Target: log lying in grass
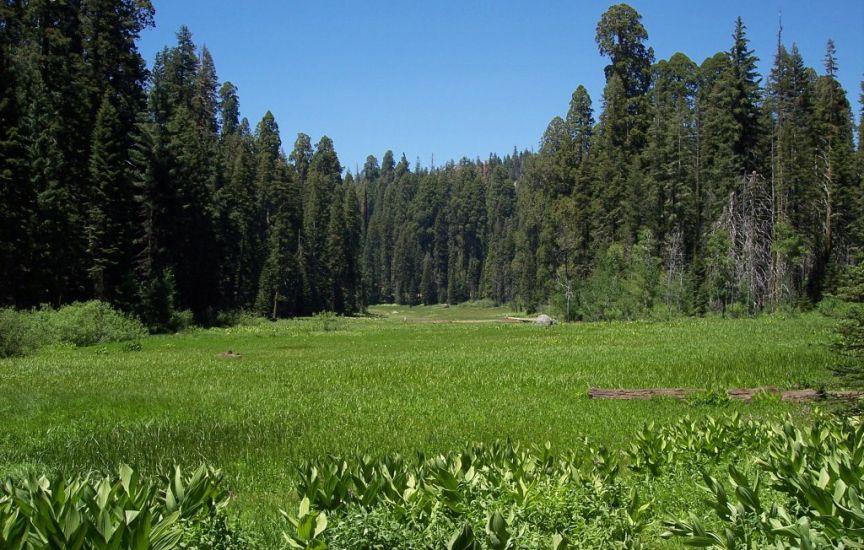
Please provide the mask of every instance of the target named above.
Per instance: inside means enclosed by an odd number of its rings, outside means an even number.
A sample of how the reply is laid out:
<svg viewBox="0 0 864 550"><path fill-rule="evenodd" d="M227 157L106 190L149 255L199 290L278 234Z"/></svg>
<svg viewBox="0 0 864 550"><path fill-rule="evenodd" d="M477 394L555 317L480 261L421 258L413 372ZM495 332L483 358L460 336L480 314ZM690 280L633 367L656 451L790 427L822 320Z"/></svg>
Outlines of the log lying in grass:
<svg viewBox="0 0 864 550"><path fill-rule="evenodd" d="M597 399L607 399L628 400L651 399L657 397L666 397L679 399L683 399L694 393L700 391L692 388L661 388L639 389L611 389L591 388L588 393L590 398Z"/></svg>
<svg viewBox="0 0 864 550"><path fill-rule="evenodd" d="M727 395L731 399L749 402L758 394L763 393L778 395L783 401L794 402L800 402L830 399L855 399L864 397L864 392L858 391L826 391L811 389L781 391L772 387L762 388L739 388L727 390ZM590 399L641 400L663 397L677 399L686 399L701 390L693 388L661 388L619 389L592 388L587 392Z"/></svg>
<svg viewBox="0 0 864 550"><path fill-rule="evenodd" d="M559 323L554 319L545 314L541 314L535 318L529 318L517 317L509 316L505 317L505 321L509 322L530 323L540 326L551 326Z"/></svg>

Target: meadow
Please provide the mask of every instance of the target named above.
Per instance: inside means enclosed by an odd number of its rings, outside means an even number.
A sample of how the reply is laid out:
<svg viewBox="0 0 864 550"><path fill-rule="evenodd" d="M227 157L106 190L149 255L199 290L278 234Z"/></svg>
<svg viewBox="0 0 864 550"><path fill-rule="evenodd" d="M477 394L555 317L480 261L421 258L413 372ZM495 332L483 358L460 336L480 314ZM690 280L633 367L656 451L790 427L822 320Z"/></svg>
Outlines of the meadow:
<svg viewBox="0 0 864 550"><path fill-rule="evenodd" d="M66 475L114 471L123 462L147 474L177 463L191 469L203 462L223 469L233 498L232 511L249 531L275 541L282 524L277 509L297 506L297 469L304 460L318 460L331 455L440 453L502 439L566 449L579 447L585 437L614 449L624 449L644 422L669 423L686 415L696 418L737 411L747 418L776 418L786 413L805 415L810 406L763 400L749 404L704 400L600 401L587 399L587 388L680 387L718 388L774 386L778 388L818 387L832 384L828 368L834 359L827 346L834 321L817 314L736 319L705 318L668 321L567 324L548 328L492 322L510 313L504 308L378 306L365 318L284 320L147 337L135 343L118 343L79 348L54 345L28 356L0 360L0 478L35 472Z"/></svg>

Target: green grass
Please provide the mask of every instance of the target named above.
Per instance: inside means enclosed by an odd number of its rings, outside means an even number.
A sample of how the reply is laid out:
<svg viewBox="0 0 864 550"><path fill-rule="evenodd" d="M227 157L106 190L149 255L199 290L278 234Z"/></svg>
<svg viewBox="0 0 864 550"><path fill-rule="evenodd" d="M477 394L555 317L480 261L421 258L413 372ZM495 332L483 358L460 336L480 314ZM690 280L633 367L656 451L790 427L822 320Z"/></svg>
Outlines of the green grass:
<svg viewBox="0 0 864 550"><path fill-rule="evenodd" d="M403 317L452 320L493 319L507 315L506 308L411 308L383 306L372 312L399 311L384 318L347 319L341 330L326 332L312 319L145 338L140 351L124 351L123 343L86 348L49 347L29 357L0 360L0 476L36 471L75 474L92 470L113 471L121 461L147 472L175 462L189 467L205 462L224 469L237 500L234 507L249 525L272 535L278 507L291 504L295 466L304 459L333 454L438 451L459 448L468 442L510 438L527 443L551 442L559 447L576 446L583 435L612 446L622 446L642 423L718 412L718 408L668 400L644 402L590 401L585 394L588 387L752 387L770 385L782 388L819 385L828 381L830 320L817 315L736 320L688 319L678 321L563 325L546 329L529 325L486 323L405 323ZM764 416L795 410L791 406L770 401L749 405L731 404L723 408ZM219 355L230 349L243 357L230 360Z"/></svg>
<svg viewBox="0 0 864 550"><path fill-rule="evenodd" d="M460 305L409 306L394 304L383 304L369 307L369 313L376 317L396 321L412 323L423 322L435 322L439 323L454 322L483 322L500 321L509 316L524 315L514 311L509 306L494 306L481 302L469 302Z"/></svg>

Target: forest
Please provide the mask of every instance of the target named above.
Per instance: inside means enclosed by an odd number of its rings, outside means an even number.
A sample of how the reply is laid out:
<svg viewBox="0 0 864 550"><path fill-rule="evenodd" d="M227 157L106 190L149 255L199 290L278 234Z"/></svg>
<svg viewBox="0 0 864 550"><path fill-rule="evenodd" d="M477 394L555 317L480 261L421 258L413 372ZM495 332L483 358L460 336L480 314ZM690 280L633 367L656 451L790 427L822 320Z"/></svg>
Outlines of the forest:
<svg viewBox="0 0 864 550"><path fill-rule="evenodd" d="M250 311L276 319L325 311L353 315L376 303L449 304L484 299L530 311L549 303L567 320L630 319L649 316L721 314L746 315L788 308L807 309L835 290L842 270L854 264L864 242L864 151L847 93L837 80L836 51L828 36L823 67L806 67L799 49L780 34L770 75L758 75L744 20L730 21L729 48L698 63L681 53L657 61L639 13L625 3L609 7L596 26L597 52L608 60L603 97L593 99L578 85L568 107L548 124L536 150L422 167L389 150L354 173L341 165L332 139L299 134L289 146L270 112L255 124L241 117L238 87L219 78L211 53L184 26L149 67L136 46L140 33L154 24L154 9L147 0L6 0L0 4L0 304L23 309L99 298L140 317L152 331L170 330L177 312L190 311L196 323L213 324L223 312Z"/></svg>

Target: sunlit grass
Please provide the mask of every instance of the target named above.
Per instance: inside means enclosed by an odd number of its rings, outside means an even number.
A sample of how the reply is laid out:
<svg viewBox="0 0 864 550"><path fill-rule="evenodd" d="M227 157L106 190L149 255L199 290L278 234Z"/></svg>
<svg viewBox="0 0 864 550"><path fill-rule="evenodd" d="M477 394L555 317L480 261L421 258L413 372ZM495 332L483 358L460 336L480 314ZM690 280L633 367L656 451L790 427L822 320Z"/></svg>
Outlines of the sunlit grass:
<svg viewBox="0 0 864 550"><path fill-rule="evenodd" d="M549 328L498 323L413 323L385 318L348 319L337 331L322 331L314 320L298 320L146 338L140 351L124 351L122 343L88 348L50 348L26 358L0 360L0 476L33 470L71 474L94 470L114 470L121 461L148 472L175 462L189 467L205 462L224 469L237 499L235 508L252 524L271 522L277 508L291 501L294 468L301 460L331 454L437 451L459 448L468 442L510 438L527 443L550 441L558 447L577 445L582 435L615 447L624 444L644 420L662 422L682 416L716 413L718 408L666 400L643 402L592 401L586 397L588 387L798 387L825 384L832 355L826 346L832 321L815 314L790 318L766 317L751 320L689 319L677 321L562 325ZM383 306L372 311L412 311L413 318L457 320L501 318L507 309L461 308L436 309ZM772 415L792 409L789 405L767 402L750 405L731 404L726 407L757 415ZM221 353L229 350L243 355L226 359Z"/></svg>

